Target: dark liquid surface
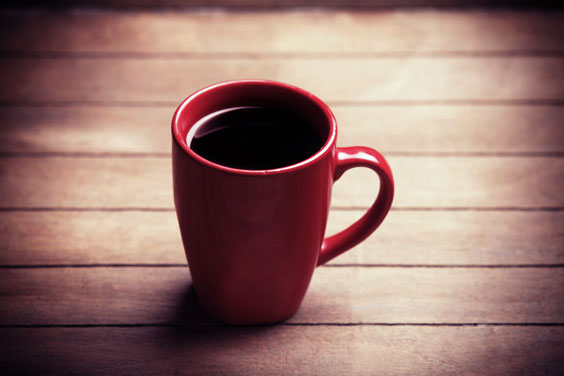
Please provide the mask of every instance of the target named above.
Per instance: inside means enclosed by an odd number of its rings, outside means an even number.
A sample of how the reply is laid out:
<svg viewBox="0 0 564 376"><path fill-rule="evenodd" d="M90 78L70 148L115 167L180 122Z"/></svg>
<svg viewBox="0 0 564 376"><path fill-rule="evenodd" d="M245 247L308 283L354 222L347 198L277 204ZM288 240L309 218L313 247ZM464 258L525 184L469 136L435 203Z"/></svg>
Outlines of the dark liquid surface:
<svg viewBox="0 0 564 376"><path fill-rule="evenodd" d="M238 107L216 112L200 120L190 132L187 137L187 143L192 150L209 161L226 166L240 169L255 170L263 170L279 168L292 165L307 159L320 150L323 145L324 141L315 127L299 115L281 109L258 107Z"/></svg>

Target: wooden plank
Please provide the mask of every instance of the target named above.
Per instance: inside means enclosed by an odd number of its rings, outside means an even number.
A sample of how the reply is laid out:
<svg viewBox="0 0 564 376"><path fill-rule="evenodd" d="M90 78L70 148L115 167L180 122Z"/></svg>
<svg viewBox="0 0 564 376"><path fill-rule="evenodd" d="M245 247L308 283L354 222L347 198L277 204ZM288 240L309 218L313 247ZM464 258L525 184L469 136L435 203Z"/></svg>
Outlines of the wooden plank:
<svg viewBox="0 0 564 376"><path fill-rule="evenodd" d="M292 374L323 375L399 374L406 375L452 375L453 371L466 375L557 375L564 372L564 327L397 327L363 326L331 327L320 326L295 327L276 326L251 328L223 327L170 328L166 327L118 328L0 328L0 362L7 374L44 374L46 370L54 374L81 374L85 370L97 374L145 374L149 373L168 374L245 375L288 375Z"/></svg>
<svg viewBox="0 0 564 376"><path fill-rule="evenodd" d="M439 59L427 57L409 58L347 58L337 59L315 58L191 58L157 58L148 59L80 58L5 58L0 60L0 74L3 78L3 84L0 88L0 101L72 101L134 101L170 101L176 104L195 90L215 82L243 78L267 78L300 86L327 101L474 101L561 101L564 97L564 58L558 57L448 57Z"/></svg>
<svg viewBox="0 0 564 376"><path fill-rule="evenodd" d="M486 212L464 211L460 212L392 211L375 234L349 252L331 261L332 265L352 264L443 265L543 265L564 263L564 238L561 230L564 226L564 212ZM182 264L186 262L174 212L6 212L0 213L0 265L79 265L102 264ZM363 212L335 210L330 213L327 234L343 229Z"/></svg>
<svg viewBox="0 0 564 376"><path fill-rule="evenodd" d="M561 230L564 226L564 212L432 212L396 211L392 210L382 225L373 235L350 251L334 260L329 264L347 264L450 265L487 265L562 264L564 260L564 235ZM361 215L362 211L339 211L335 210L330 213L327 233L331 234L344 228Z"/></svg>
<svg viewBox="0 0 564 376"><path fill-rule="evenodd" d="M127 108L80 106L82 107L62 107L36 108L32 107L0 108L0 151L5 152L98 152L169 153L171 148L171 139L170 125L174 109L149 107Z"/></svg>
<svg viewBox="0 0 564 376"><path fill-rule="evenodd" d="M307 295L299 311L290 319L289 323L434 323L560 323L564 321L564 268L392 268L326 267L317 269ZM0 283L2 302L0 309L0 323L4 325L189 324L210 322L197 303L187 268L153 268L149 267L117 268L98 268L4 269Z"/></svg>
<svg viewBox="0 0 564 376"><path fill-rule="evenodd" d="M272 12L245 12L227 13L215 11L179 12L162 10L158 12L135 11L125 12L90 11L70 12L0 12L0 51L54 52L149 53L246 53L259 54L278 53L406 53L434 53L438 51L512 53L521 51L537 53L562 51L561 36L564 32L564 13L560 11L546 12L524 12L505 10L487 11L483 10L457 11L450 10L370 11L350 12L310 9L306 11Z"/></svg>
<svg viewBox="0 0 564 376"><path fill-rule="evenodd" d="M337 106L332 108L339 122L339 145L364 145L369 140L371 145L383 152L430 153L524 153L561 152L564 147L564 107L544 106L456 106L400 106L396 107L382 106Z"/></svg>
<svg viewBox="0 0 564 376"><path fill-rule="evenodd" d="M66 207L173 208L171 162L169 158L142 157L129 158L51 157L12 157L0 159L0 173L3 179L0 189L0 208ZM542 207L563 207L564 203L561 188L564 184L564 159L548 157L536 158L504 157L389 157L389 161L393 170L396 184L396 194L394 203L395 207L428 207L441 208L458 207L519 208ZM334 207L368 207L373 201L378 185L378 177L369 169L353 169L334 185L332 203Z"/></svg>
<svg viewBox="0 0 564 376"><path fill-rule="evenodd" d="M351 106L334 105L332 108L339 122L339 145L348 146L368 143L383 152L426 153L549 153L564 151L564 107L545 106ZM42 153L46 152L81 153L169 153L171 138L168 128L174 108L170 107L109 107L71 106L67 107L0 107L0 152L19 153Z"/></svg>

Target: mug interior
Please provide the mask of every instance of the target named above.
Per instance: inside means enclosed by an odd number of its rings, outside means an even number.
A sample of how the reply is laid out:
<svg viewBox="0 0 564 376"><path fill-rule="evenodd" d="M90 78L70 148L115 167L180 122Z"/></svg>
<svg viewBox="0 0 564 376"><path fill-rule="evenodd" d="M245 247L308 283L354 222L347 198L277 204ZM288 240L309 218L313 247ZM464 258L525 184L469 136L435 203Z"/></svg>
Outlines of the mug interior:
<svg viewBox="0 0 564 376"><path fill-rule="evenodd" d="M175 140L185 152L207 164L218 165L205 159L193 151L186 142L186 138L189 131L198 121L206 116L221 110L238 107L253 106L282 109L297 114L313 126L323 140L321 148L312 156L297 164L275 169L280 170L303 164L315 159L328 150L336 135L336 122L334 116L326 104L318 98L302 89L289 85L277 82L260 80L245 80L243 81L233 81L216 84L200 90L184 100L177 110L173 118L172 129ZM219 165L223 168L238 170L224 166Z"/></svg>

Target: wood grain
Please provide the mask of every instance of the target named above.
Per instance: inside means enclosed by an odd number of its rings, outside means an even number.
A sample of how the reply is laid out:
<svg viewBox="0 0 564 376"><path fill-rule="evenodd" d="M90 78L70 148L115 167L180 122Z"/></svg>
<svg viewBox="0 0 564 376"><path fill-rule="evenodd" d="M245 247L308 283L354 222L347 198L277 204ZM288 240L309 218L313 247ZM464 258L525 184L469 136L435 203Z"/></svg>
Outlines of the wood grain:
<svg viewBox="0 0 564 376"><path fill-rule="evenodd" d="M358 145L370 145L384 153L491 153L560 153L564 151L564 107L546 106L373 106L353 106L334 105L332 108L339 122L338 144L343 146ZM168 128L174 108L170 106L160 107L111 107L72 106L68 107L0 107L0 152L17 153L169 153L171 138Z"/></svg>
<svg viewBox="0 0 564 376"><path fill-rule="evenodd" d="M413 327L349 326L327 327L323 326L293 327L276 326L251 328L219 327L172 328L164 327L118 328L0 328L0 361L5 372L17 374L79 374L85 369L97 374L154 374L259 375L288 375L292 374L325 375L397 374L408 375L450 375L454 372L479 376L487 369L488 375L556 375L564 371L564 327Z"/></svg>
<svg viewBox="0 0 564 376"><path fill-rule="evenodd" d="M349 252L331 261L330 265L354 264L359 265L387 264L400 265L543 265L564 263L564 212L510 212L468 211L455 212L415 211L392 211L375 234ZM0 265L80 265L103 264L184 264L186 261L174 212L6 212L0 213ZM333 210L330 215L327 232L332 233L342 229L361 215L362 211Z"/></svg>
<svg viewBox="0 0 564 376"><path fill-rule="evenodd" d="M0 12L0 374L244 374L371 375L375 374L554 375L564 374L564 195L564 105L563 12L519 12L507 10L438 11L428 10L351 12L319 10L279 12L165 11L130 11ZM289 82L308 89L330 104L340 121L340 145L367 144L388 154L397 185L394 209L379 230L355 249L317 270L301 310L285 324L269 327L226 327L215 324L199 307L185 263L171 196L170 118L178 102L198 88L222 80L247 77L268 78ZM360 216L379 188L377 179L370 171L354 170L335 185L328 232L333 233ZM153 4L152 0L118 0L122 4ZM236 7L255 0L226 0Z"/></svg>
<svg viewBox="0 0 564 376"><path fill-rule="evenodd" d="M561 36L564 32L564 15L563 11L541 12L524 12L505 10L488 11L476 9L464 12L449 10L440 11L421 9L406 11L364 11L351 12L310 9L306 11L270 12L241 12L229 13L214 11L179 12L162 10L158 12L137 11L121 12L94 11L68 12L0 12L0 51L54 52L75 53L87 52L106 53L232 53L236 54L303 53L356 54L405 53L409 55L420 53L459 52L474 54L478 52L495 53L541 53L562 52Z"/></svg>
<svg viewBox="0 0 564 376"><path fill-rule="evenodd" d="M564 268L370 268L326 267L317 269L307 295L299 311L290 319L290 323L498 323L564 323ZM211 322L197 304L186 267L170 268L71 268L3 269L0 284L2 303L0 307L0 322L4 325L74 325L97 324L196 324Z"/></svg>
<svg viewBox="0 0 564 376"><path fill-rule="evenodd" d="M172 208L171 160L167 158L144 157L122 158L11 157L0 159L0 172L3 181L0 187L0 207L7 208L60 207L109 208ZM393 171L397 189L394 203L395 207L487 207L492 208L503 207L520 208L564 206L561 188L564 184L564 158L479 157L389 157L389 161ZM365 169L353 169L334 185L332 203L334 207L368 207L372 202L378 188L378 178L372 171Z"/></svg>
<svg viewBox="0 0 564 376"><path fill-rule="evenodd" d="M448 57L439 59L427 57L409 58L341 58L337 59L315 58L236 58L222 59L200 58L157 58L148 59L128 58L117 59L109 58L0 58L0 74L4 78L0 90L0 101L18 102L23 101L104 101L108 102L163 101L179 102L194 91L215 82L243 78L263 78L286 82L303 88L328 101L469 101L560 101L564 99L564 57L484 57L480 58Z"/></svg>

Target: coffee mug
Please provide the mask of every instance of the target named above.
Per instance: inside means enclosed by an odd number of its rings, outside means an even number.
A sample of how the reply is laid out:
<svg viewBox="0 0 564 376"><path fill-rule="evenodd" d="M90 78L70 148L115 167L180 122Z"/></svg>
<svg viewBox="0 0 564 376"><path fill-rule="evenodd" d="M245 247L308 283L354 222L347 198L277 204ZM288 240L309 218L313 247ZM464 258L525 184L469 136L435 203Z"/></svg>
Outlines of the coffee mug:
<svg viewBox="0 0 564 376"><path fill-rule="evenodd" d="M305 295L316 267L322 265L364 240L379 226L389 211L393 199L394 187L392 172L383 156L379 152L367 147L336 147L337 123L329 107L317 97L302 89L284 83L262 80L241 80L220 83L201 89L184 100L175 112L172 122L173 147L172 154L174 200L182 239L196 296L202 308L217 320L231 324L264 324L280 322L292 316L298 309ZM313 126L322 141L321 147L312 155L291 165L268 169L243 169L213 162L199 155L191 148L186 139L190 130L199 120L224 109L246 107L275 108L297 114ZM330 203L332 185L347 170L354 167L367 167L376 172L380 180L380 188L374 203L362 217L346 229L332 236L324 238Z"/></svg>

